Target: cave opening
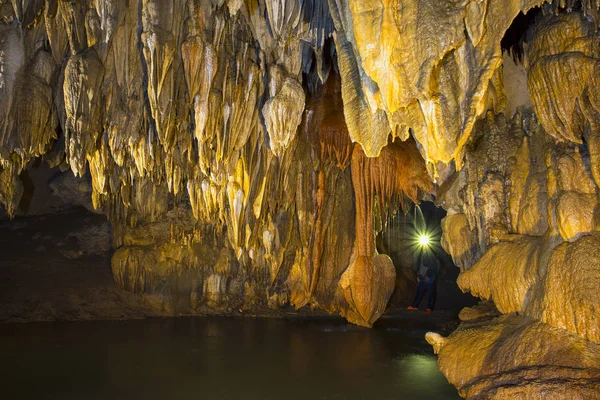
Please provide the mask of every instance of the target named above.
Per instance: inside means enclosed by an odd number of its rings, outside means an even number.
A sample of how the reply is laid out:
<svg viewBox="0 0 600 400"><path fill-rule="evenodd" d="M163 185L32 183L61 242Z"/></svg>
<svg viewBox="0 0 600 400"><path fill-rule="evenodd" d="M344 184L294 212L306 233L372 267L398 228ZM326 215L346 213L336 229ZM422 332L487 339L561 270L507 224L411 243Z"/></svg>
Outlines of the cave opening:
<svg viewBox="0 0 600 400"><path fill-rule="evenodd" d="M580 13L588 9L590 13L589 18L594 18L595 13L592 10L589 1L583 0L569 0L564 2L559 2L547 3L540 6L535 6L524 13L520 11L511 23L500 42L502 52L512 57L513 61L518 64L523 64L525 47L527 42L530 37L530 31L545 15L552 14Z"/></svg>
<svg viewBox="0 0 600 400"><path fill-rule="evenodd" d="M524 44L526 41L528 31L542 15L542 9L539 7L534 7L525 13L521 12L515 17L510 26L506 31L501 41L502 52L507 54L512 57L515 63L522 63L524 56Z"/></svg>
<svg viewBox="0 0 600 400"><path fill-rule="evenodd" d="M462 308L476 304L477 300L469 294L461 292L456 283L460 270L454 263L451 257L441 245L442 233L442 221L446 216L446 211L431 201L422 201L417 205L411 203L403 213L402 208L389 215L382 231L378 234L376 239L378 252L388 255L393 261L396 271L396 286L389 305L391 311L396 311L405 308L413 302L417 285L416 278L421 264L433 268L435 279L435 309L458 313ZM423 310L427 302L429 293L427 293L421 302Z"/></svg>

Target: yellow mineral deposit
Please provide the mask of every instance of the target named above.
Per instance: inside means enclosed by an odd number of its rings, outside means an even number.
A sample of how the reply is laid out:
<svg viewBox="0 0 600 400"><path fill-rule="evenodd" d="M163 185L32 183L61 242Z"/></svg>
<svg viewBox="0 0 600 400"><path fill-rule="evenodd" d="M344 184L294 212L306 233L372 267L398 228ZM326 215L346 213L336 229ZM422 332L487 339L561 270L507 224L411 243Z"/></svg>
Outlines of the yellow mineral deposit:
<svg viewBox="0 0 600 400"><path fill-rule="evenodd" d="M90 174L93 206L109 218L113 240L112 272L118 287L146 296L152 307L173 313L176 306L190 313L286 306L319 308L345 317L349 322L369 327L384 313L395 287L407 287L415 277L398 276L389 256L377 253L376 235L384 230L389 216L427 198L447 209L440 241L461 271L458 287L489 302L461 313L462 327L446 338L432 332L427 338L439 355L439 368L466 398L597 398L600 391L600 203L600 79L599 2L595 0L304 0L133 0L31 1L0 1L0 201L12 217L17 212L25 188L20 176L40 160L81 177ZM509 30L524 59L511 59L503 44ZM429 233L418 233L415 239L422 247L433 246Z"/></svg>

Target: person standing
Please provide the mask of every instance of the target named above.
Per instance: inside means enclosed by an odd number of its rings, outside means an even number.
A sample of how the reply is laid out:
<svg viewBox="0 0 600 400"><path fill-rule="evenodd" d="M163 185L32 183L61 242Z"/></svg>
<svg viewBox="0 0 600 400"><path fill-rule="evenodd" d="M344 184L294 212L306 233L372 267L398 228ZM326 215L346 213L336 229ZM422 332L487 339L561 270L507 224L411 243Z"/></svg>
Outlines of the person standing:
<svg viewBox="0 0 600 400"><path fill-rule="evenodd" d="M428 304L426 312L431 312L433 308L435 301L435 294L434 289L435 275L434 271L431 267L421 264L417 276L417 290L415 298L412 304L408 308L408 310L417 310L425 292L429 293L428 294Z"/></svg>

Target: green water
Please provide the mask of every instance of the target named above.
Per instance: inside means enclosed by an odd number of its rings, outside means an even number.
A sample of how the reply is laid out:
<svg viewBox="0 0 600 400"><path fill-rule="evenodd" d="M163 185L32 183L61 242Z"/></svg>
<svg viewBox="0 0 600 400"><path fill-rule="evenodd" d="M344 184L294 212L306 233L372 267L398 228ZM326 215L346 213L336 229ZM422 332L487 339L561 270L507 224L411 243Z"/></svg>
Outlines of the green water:
<svg viewBox="0 0 600 400"><path fill-rule="evenodd" d="M436 358L423 338L425 331L404 329L399 321L383 323L371 330L353 326L336 319L293 320L210 317L206 318L149 319L145 320L15 324L0 325L0 381L3 399L426 399L458 399L456 391L436 368Z"/></svg>

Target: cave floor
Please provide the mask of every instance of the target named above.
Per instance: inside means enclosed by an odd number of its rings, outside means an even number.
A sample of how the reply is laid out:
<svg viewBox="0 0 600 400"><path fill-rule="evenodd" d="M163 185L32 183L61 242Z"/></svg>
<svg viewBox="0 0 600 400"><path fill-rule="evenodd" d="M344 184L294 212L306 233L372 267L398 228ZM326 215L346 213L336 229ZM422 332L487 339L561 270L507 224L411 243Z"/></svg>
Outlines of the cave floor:
<svg viewBox="0 0 600 400"><path fill-rule="evenodd" d="M108 226L104 215L97 215L83 209L57 214L16 218L12 221L6 220L0 222L0 247L2 255L0 259L0 322L19 322L64 320L123 319L141 318L153 314L141 302L139 297L121 290L115 285L110 268L110 254L106 252L83 252L73 234L84 228L97 232L99 238L108 239Z"/></svg>

